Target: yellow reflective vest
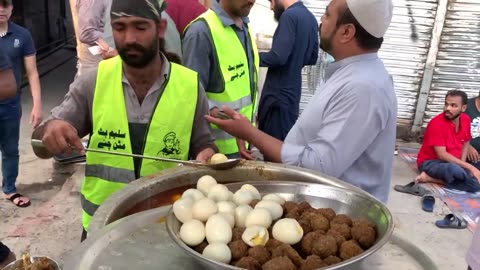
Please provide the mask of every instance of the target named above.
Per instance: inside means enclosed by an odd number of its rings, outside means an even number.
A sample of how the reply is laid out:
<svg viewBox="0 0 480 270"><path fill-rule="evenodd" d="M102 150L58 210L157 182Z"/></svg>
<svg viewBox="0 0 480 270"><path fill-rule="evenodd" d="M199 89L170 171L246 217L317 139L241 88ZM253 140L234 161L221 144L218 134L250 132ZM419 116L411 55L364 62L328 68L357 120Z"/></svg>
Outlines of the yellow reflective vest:
<svg viewBox="0 0 480 270"><path fill-rule="evenodd" d="M235 31L231 26L225 27L216 13L212 10L208 10L197 18L194 22L200 20L205 21L210 31L210 35L213 41L213 47L216 53L217 62L219 64L224 84L224 91L220 93L213 93L206 89L207 94L210 104L221 109L221 105L226 105L242 114L253 123L257 104L257 82L259 63L258 50L249 26L250 44L253 49L254 65L253 75L255 88L252 96L250 77L250 72L246 53ZM217 141L215 141L220 153L227 154L237 153L238 149L235 138L212 124L213 132Z"/></svg>
<svg viewBox="0 0 480 270"><path fill-rule="evenodd" d="M198 73L181 66L171 63L170 75L163 92L157 103L147 128L143 151L143 155L171 158L188 161L190 141L198 95ZM122 59L118 56L99 63L92 109L92 132L89 142L89 148L131 154L132 150L130 138L127 113L122 82ZM133 158L92 152L87 152L85 178L81 189L82 221L83 226L86 231L92 216L100 205L113 193L136 179ZM140 176L147 176L173 166L173 163L162 162L144 159L141 163L140 170Z"/></svg>

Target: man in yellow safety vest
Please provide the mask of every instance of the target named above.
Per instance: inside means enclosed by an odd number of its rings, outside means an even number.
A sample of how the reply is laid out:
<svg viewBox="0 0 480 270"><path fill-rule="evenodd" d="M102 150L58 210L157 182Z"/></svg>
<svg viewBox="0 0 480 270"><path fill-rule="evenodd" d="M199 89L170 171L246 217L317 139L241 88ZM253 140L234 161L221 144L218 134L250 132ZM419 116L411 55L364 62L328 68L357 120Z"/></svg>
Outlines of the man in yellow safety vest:
<svg viewBox="0 0 480 270"><path fill-rule="evenodd" d="M212 2L211 8L187 26L183 40L183 64L199 73L200 82L206 90L210 108L210 115L216 117L222 105L226 105L243 115L251 122L255 122L254 116L257 105L257 74L259 67L258 51L249 25L248 14L256 0L220 0ZM241 156L248 159L253 159L249 151L245 149L245 142L234 137L213 125L213 131L219 151L231 158Z"/></svg>
<svg viewBox="0 0 480 270"><path fill-rule="evenodd" d="M84 151L80 138L90 133L89 148L132 154L163 157L184 160L191 158L206 162L215 152L214 138L209 125L202 115L208 114L208 102L203 89L199 83L197 73L167 60L159 45L165 35L166 23L159 15L166 5L161 5L155 0L117 0L112 2L111 19L114 39L119 56L100 62L98 68L81 75L72 85L62 104L54 109L49 120L35 131L32 137L41 139L49 153L35 153L40 157L47 158L57 154L69 152L73 149ZM90 220L97 209L111 194L140 177L152 174L173 166L169 163L90 152L86 152L85 180L82 185L81 193L83 233L81 240L85 239Z"/></svg>

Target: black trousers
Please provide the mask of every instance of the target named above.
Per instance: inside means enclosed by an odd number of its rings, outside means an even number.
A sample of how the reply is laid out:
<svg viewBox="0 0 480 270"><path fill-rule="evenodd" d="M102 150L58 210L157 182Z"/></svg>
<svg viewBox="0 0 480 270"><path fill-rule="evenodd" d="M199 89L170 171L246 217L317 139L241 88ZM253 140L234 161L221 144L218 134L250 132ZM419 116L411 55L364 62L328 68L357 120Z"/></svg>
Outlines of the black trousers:
<svg viewBox="0 0 480 270"><path fill-rule="evenodd" d="M87 234L87 230L86 232L84 228L82 231L81 240L82 243L85 239L86 240L88 232Z"/></svg>
<svg viewBox="0 0 480 270"><path fill-rule="evenodd" d="M0 262L2 262L8 257L10 253L10 249L5 245L1 242L0 243Z"/></svg>

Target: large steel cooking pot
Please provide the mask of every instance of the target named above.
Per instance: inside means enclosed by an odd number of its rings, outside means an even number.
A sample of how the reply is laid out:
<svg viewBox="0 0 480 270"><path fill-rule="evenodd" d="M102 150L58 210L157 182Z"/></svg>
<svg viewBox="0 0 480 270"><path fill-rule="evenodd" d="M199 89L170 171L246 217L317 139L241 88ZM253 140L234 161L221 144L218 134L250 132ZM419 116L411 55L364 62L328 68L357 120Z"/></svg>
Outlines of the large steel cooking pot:
<svg viewBox="0 0 480 270"><path fill-rule="evenodd" d="M381 213L381 220L374 215L368 215L377 226L381 223L378 242L382 245L387 242L393 232L393 223L391 214L386 206L367 193L349 184L313 171L291 166L261 162L245 162L232 169L223 171L217 171L206 168L194 168L183 166L163 171L162 173L140 179L131 183L121 190L112 195L96 212L92 219L89 230L89 238L66 260L66 265L72 269L95 269L99 267L130 266L140 263L145 264L142 269L170 269L174 265L179 269L199 269L198 263L179 248L168 235L164 221L172 203L185 190L194 186L200 177L209 174L222 183L262 181L282 181L312 183L317 183L340 188L346 190L343 197L330 194L324 194L328 198L340 201L344 205L335 211L346 212L345 208L355 208L350 207L347 199L349 191L360 195L365 198L365 207L361 212L370 212ZM376 260L372 259L362 260L349 265L348 269L373 269L370 264ZM365 213L356 213L361 217ZM366 266L360 266L364 261Z"/></svg>
<svg viewBox="0 0 480 270"><path fill-rule="evenodd" d="M367 196L371 195L350 184L314 171L297 167L280 164L261 162L245 161L241 165L229 170L218 171L206 168L191 168L184 166L179 166L175 168L167 170L155 175L137 180L121 190L113 194L97 211L93 217L89 227L89 232L94 233L100 230L109 224L126 216L153 208L171 204L174 196L193 186L200 177L207 174L212 176L220 182L224 183L235 182L258 181L286 181L316 183L325 184L357 191L363 193ZM386 207L383 204L379 203L382 207Z"/></svg>

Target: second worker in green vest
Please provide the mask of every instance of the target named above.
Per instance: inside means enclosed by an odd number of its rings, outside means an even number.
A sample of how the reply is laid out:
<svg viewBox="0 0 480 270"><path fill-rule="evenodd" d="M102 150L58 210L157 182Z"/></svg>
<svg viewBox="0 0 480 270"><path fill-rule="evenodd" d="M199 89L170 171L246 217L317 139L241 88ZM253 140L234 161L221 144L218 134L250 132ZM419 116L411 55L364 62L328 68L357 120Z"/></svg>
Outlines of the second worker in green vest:
<svg viewBox="0 0 480 270"><path fill-rule="evenodd" d="M199 73L200 82L206 90L210 108L210 115L215 117L222 105L227 105L243 115L253 123L256 121L254 115L257 107L257 74L259 67L258 51L250 29L248 15L255 1L249 0L213 0L210 9L195 20L186 28L183 40L183 64ZM249 159L253 158L245 148L245 143L237 140L229 134L212 125L216 144L221 152L231 158L242 156Z"/></svg>
<svg viewBox="0 0 480 270"><path fill-rule="evenodd" d="M43 158L71 151L73 147L79 150L83 149L80 138L90 134L89 148L185 160L192 159L207 161L216 151L214 140L210 127L204 117L209 111L208 102L204 91L198 81L198 76L196 72L168 61L160 49L159 43L165 34L166 24L159 15L163 9L156 0L117 0L112 2L111 17L114 40L120 56L99 62L99 68L81 75L72 85L62 104L53 110L51 118L43 125L34 131L33 138L42 139L49 153L35 153ZM91 218L100 205L113 193L138 178L155 173L176 165L169 163L87 152L85 178L81 190L82 220L85 237Z"/></svg>

